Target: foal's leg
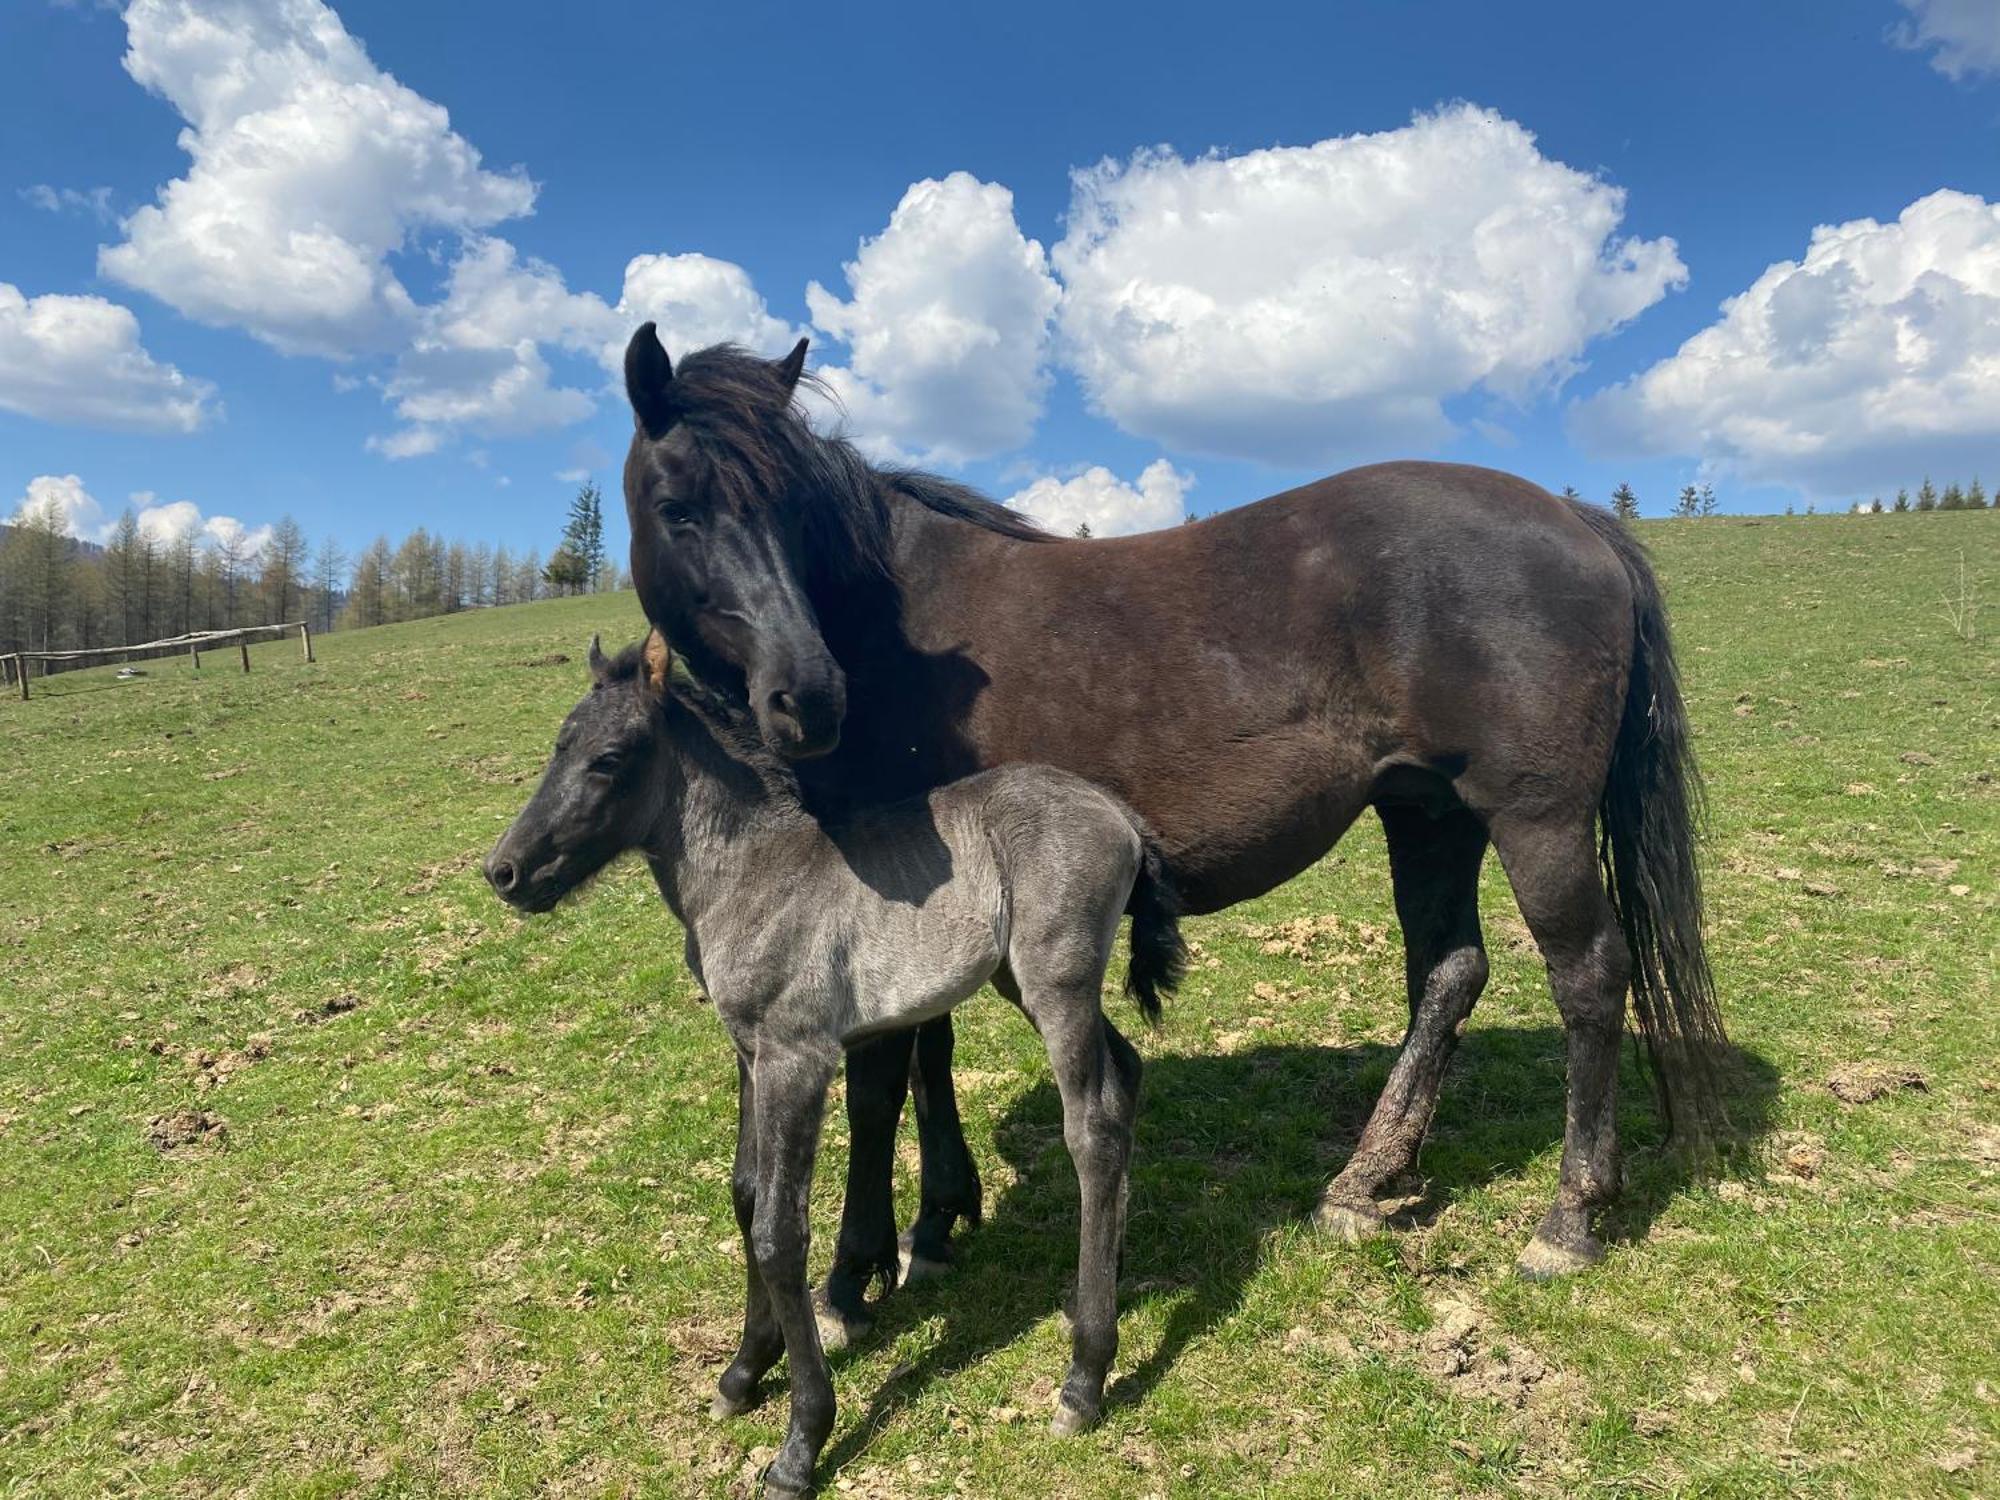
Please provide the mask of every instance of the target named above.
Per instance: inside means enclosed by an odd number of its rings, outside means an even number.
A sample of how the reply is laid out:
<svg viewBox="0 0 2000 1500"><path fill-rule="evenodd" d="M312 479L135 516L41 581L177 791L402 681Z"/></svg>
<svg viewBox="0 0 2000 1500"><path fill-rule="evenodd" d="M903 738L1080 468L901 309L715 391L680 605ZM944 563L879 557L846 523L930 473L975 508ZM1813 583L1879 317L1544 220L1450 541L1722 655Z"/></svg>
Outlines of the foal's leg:
<svg viewBox="0 0 2000 1500"><path fill-rule="evenodd" d="M968 1225L978 1225L984 1212L979 1174L964 1136L951 1076L954 1036L952 1019L948 1013L918 1027L910 1080L914 1097L921 1162L921 1196L919 1213L910 1233L909 1279L915 1280L942 1270L950 1255L950 1233L961 1216Z"/></svg>
<svg viewBox="0 0 2000 1500"><path fill-rule="evenodd" d="M810 1488L813 1467L835 1420L834 1395L806 1280L809 1242L808 1200L826 1093L839 1057L831 1044L822 1049L816 1046L759 1046L754 1062L757 1167L755 1209L749 1242L755 1266L762 1276L789 1361L792 1391L790 1418L785 1440L765 1475L766 1492L775 1496L803 1496Z"/></svg>
<svg viewBox="0 0 2000 1500"><path fill-rule="evenodd" d="M893 1197L893 1174L896 1137L912 1071L914 1029L901 1029L862 1043L848 1052L846 1062L846 1106L850 1132L850 1149L841 1228L825 1289L827 1316L821 1324L829 1346L838 1347L863 1333L873 1321L865 1298L870 1282L880 1275L886 1290L893 1289L899 1277L899 1254Z"/></svg>
<svg viewBox="0 0 2000 1500"><path fill-rule="evenodd" d="M1081 1205L1078 1272L1072 1311L1072 1359L1051 1428L1059 1436L1083 1431L1098 1419L1108 1372L1118 1347L1117 1288L1125 1223L1133 1129L1141 1070L1139 1054L1100 1014L1097 984L1054 997L1027 996L1024 1006L1045 1040L1062 1101L1065 1139L1078 1175Z"/></svg>
<svg viewBox="0 0 2000 1500"><path fill-rule="evenodd" d="M735 1215L744 1243L746 1270L745 1324L737 1354L720 1379L718 1392L711 1405L711 1415L718 1419L741 1414L757 1405L759 1381L783 1351L783 1340L752 1245L757 1186L757 1152L755 1130L755 1093L751 1067L739 1052L739 1111L737 1144L732 1177L732 1193Z"/></svg>
<svg viewBox="0 0 2000 1500"><path fill-rule="evenodd" d="M1436 818L1413 806L1387 805L1378 808L1387 838L1396 907L1404 935L1410 1021L1401 1052L1348 1163L1326 1191L1314 1218L1321 1227L1353 1241L1382 1228L1384 1218L1374 1199L1383 1186L1413 1165L1435 1110L1442 1079L1463 1026L1486 983L1488 968L1478 916L1477 885L1487 842L1486 830L1474 815L1460 807Z"/></svg>
<svg viewBox="0 0 2000 1500"><path fill-rule="evenodd" d="M1556 1199L1517 1263L1522 1274L1538 1280L1574 1271L1600 1258L1603 1249L1592 1231L1591 1214L1616 1196L1620 1183L1615 1116L1616 1079L1622 1024L1632 969L1631 954L1600 878L1591 816L1560 823L1493 823L1494 841L1524 917L1542 953L1565 1028L1567 1047L1567 1108L1560 1183Z"/></svg>

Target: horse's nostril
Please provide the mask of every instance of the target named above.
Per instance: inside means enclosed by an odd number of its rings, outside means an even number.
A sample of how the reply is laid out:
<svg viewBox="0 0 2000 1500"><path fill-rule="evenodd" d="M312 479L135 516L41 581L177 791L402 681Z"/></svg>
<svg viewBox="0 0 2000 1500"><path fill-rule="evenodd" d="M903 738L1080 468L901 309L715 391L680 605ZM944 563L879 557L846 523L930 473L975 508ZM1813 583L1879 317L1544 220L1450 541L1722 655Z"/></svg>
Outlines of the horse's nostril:
<svg viewBox="0 0 2000 1500"><path fill-rule="evenodd" d="M518 879L517 867L510 861L501 860L489 864L487 873L490 882L498 892L505 893L514 889Z"/></svg>
<svg viewBox="0 0 2000 1500"><path fill-rule="evenodd" d="M798 716L798 706L795 698L788 692L780 690L772 693L769 699L770 709L774 712L796 720Z"/></svg>

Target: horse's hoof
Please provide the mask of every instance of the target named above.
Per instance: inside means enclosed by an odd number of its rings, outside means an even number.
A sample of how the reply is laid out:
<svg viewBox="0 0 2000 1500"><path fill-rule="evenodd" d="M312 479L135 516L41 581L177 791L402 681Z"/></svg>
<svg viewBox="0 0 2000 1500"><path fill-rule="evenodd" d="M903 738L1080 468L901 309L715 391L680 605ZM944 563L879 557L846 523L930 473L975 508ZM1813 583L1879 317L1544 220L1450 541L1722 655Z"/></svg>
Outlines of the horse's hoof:
<svg viewBox="0 0 2000 1500"><path fill-rule="evenodd" d="M1386 1232L1387 1224L1382 1212L1373 1205L1348 1202L1323 1202L1314 1215L1314 1223L1321 1232L1350 1244L1357 1244Z"/></svg>
<svg viewBox="0 0 2000 1500"><path fill-rule="evenodd" d="M745 1414L756 1407L759 1402L758 1393L754 1390L743 1397L733 1398L719 1391L712 1399L709 1409L711 1420L723 1421Z"/></svg>
<svg viewBox="0 0 2000 1500"><path fill-rule="evenodd" d="M936 1278L945 1274L949 1269L949 1263L919 1255L907 1247L902 1251L901 1274L903 1283L908 1284Z"/></svg>
<svg viewBox="0 0 2000 1500"><path fill-rule="evenodd" d="M1593 1265L1603 1258L1603 1248L1596 1240L1587 1238L1579 1243L1561 1244L1538 1234L1522 1251L1517 1261L1517 1272L1529 1281L1548 1281L1576 1273Z"/></svg>
<svg viewBox="0 0 2000 1500"><path fill-rule="evenodd" d="M1051 1434L1060 1438L1081 1434L1096 1424L1099 1415L1097 1411L1084 1411L1064 1401L1059 1401L1050 1425Z"/></svg>

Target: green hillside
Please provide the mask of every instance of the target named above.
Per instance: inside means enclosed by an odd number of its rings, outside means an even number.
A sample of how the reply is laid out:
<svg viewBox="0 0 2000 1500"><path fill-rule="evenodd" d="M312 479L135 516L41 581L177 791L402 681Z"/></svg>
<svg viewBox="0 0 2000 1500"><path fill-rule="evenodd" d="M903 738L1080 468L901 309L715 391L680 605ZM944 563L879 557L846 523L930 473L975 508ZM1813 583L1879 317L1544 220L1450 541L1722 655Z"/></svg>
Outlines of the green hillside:
<svg viewBox="0 0 2000 1500"><path fill-rule="evenodd" d="M1268 899L1189 924L1197 964L1147 1053L1119 1358L1102 1431L1059 1444L1043 1428L1068 1345L1057 1310L1074 1265L1075 1191L1040 1043L990 995L960 1012L960 1095L987 1189L987 1219L948 1278L897 1293L875 1341L835 1361L841 1416L820 1474L828 1495L1958 1494L2000 1491L2000 901L2000 516L1957 514L1655 523L1645 528L1669 590L1714 810L1710 863L1716 971L1741 1061L1735 1109L1755 1137L1724 1178L1695 1182L1663 1151L1644 1079L1628 1057L1622 1108L1630 1182L1603 1266L1568 1284L1525 1285L1510 1268L1554 1188L1562 1115L1562 1038L1537 960L1491 860L1485 904L1494 975L1452 1074L1397 1236L1357 1248L1326 1241L1303 1222L1384 1079L1404 1018L1401 961L1379 832L1365 821L1329 860ZM57 677L0 713L0 1495L739 1495L778 1437L785 1401L719 1426L704 1411L740 1314L742 1266L726 1188L735 1099L732 1055L680 962L678 932L641 868L621 865L566 911L521 922L485 892L476 861L528 793L560 717L585 686L585 644L637 635L637 603L621 593L327 636L312 667L289 641L253 648L253 672L161 662L126 684L102 670ZM829 1254L845 1140L836 1098L814 1213L816 1266ZM1952 620L1961 595L1983 605L1965 640ZM899 1193L913 1210L915 1145L907 1138Z"/></svg>

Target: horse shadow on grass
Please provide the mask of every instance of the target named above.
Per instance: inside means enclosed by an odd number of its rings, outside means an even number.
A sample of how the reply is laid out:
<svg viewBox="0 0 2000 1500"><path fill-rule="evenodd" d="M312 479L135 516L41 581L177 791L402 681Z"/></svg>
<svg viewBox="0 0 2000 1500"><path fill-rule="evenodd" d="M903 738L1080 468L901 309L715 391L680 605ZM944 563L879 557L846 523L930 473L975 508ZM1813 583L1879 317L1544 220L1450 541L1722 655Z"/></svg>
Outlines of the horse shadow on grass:
<svg viewBox="0 0 2000 1500"><path fill-rule="evenodd" d="M1190 1344L1239 1310L1273 1231L1308 1222L1324 1187L1347 1157L1398 1053L1397 1047L1372 1044L1347 1048L1274 1045L1222 1055L1166 1055L1148 1059L1141 1096L1120 1301L1121 1316L1162 1295L1175 1301L1158 1346L1111 1383L1106 1407L1143 1401ZM860 1347L874 1349L923 1319L940 1318L942 1339L892 1377L824 1459L826 1472L839 1472L924 1387L1011 1343L1061 1307L1076 1271L1077 1187L1063 1139L1059 1097L1045 1077L995 1121L994 1141L1015 1179L994 1201L981 1228L961 1237L948 1275L904 1287L878 1305L876 1331ZM1414 1201L1390 1219L1401 1230L1430 1224L1451 1205L1560 1148L1564 1119L1564 1041L1559 1026L1473 1029L1460 1048L1415 1173ZM1621 1066L1620 1129L1626 1164L1625 1191L1601 1221L1601 1234L1613 1247L1643 1242L1654 1219L1701 1171L1680 1151L1666 1148L1650 1082L1628 1045ZM1768 1132L1779 1076L1758 1054L1732 1048L1722 1068L1738 1151ZM1059 1357L1045 1373L1058 1384L1065 1365Z"/></svg>

